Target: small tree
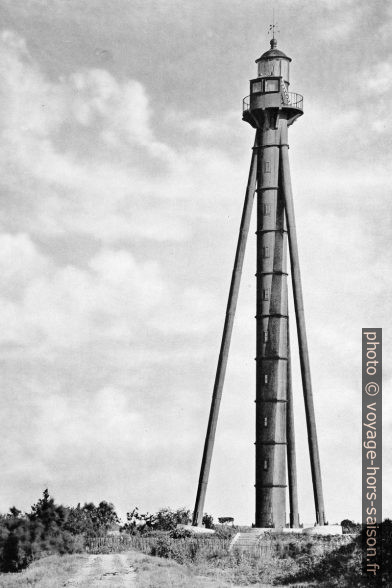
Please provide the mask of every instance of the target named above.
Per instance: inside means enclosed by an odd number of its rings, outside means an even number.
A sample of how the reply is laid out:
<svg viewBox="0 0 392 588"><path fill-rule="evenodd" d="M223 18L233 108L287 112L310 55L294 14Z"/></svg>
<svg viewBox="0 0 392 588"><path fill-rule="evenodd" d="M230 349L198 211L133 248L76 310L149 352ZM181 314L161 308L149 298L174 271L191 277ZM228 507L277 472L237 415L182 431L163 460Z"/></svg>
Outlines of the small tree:
<svg viewBox="0 0 392 588"><path fill-rule="evenodd" d="M142 533L147 530L153 528L157 517L153 514L145 513L140 513L137 506L133 510L127 513L127 523L119 530L133 535L137 533Z"/></svg>
<svg viewBox="0 0 392 588"><path fill-rule="evenodd" d="M161 530L169 531L175 528L179 524L187 525L191 522L190 515L190 509L180 508L173 510L167 507L158 511L155 515L154 529Z"/></svg>
<svg viewBox="0 0 392 588"><path fill-rule="evenodd" d="M83 507L80 507L80 504L75 508L68 509L68 515L65 528L74 534L81 534L92 536L106 535L111 526L120 522L117 514L114 505L105 501L101 501L97 507L94 503L85 503Z"/></svg>
<svg viewBox="0 0 392 588"><path fill-rule="evenodd" d="M206 529L214 529L213 518L213 516L206 513L203 515L202 522L202 523Z"/></svg>
<svg viewBox="0 0 392 588"><path fill-rule="evenodd" d="M46 533L50 531L55 532L59 527L63 527L67 517L67 509L64 507L55 505L54 499L50 497L48 490L46 488L43 493L43 497L35 504L31 508L31 512L26 514L30 521L41 523Z"/></svg>

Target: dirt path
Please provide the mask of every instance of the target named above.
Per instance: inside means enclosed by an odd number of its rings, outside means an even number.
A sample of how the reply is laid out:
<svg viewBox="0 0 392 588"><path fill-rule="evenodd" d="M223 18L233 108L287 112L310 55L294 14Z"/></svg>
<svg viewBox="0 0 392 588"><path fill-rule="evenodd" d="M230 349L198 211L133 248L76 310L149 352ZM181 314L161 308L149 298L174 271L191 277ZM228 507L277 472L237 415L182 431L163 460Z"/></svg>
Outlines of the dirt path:
<svg viewBox="0 0 392 588"><path fill-rule="evenodd" d="M79 569L76 575L65 582L64 586L71 588L73 587L84 588L122 588L124 587L131 588L136 586L136 574L129 560L129 554L125 553L111 554L86 555L84 566Z"/></svg>

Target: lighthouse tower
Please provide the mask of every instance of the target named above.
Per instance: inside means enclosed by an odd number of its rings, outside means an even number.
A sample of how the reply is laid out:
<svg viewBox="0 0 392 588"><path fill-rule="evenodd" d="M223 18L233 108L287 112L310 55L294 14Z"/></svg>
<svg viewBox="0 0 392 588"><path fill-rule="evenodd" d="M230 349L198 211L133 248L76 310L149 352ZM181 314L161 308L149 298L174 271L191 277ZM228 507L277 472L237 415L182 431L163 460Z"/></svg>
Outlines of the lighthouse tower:
<svg viewBox="0 0 392 588"><path fill-rule="evenodd" d="M291 373L288 304L288 279L290 270L294 303L308 439L317 524L325 525L325 516L306 331L299 261L288 155L288 129L303 113L303 97L290 91L290 57L277 48L275 34L270 42L271 46L257 61L257 77L250 80L250 95L243 100L243 119L255 129L255 139L226 313L196 500L193 524L201 525L217 422L246 245L254 198L257 204L256 336L256 363L255 526L263 528L284 528L288 518L291 527L299 526L298 502ZM290 514L286 517L286 501L287 485L289 489ZM288 249L290 258L290 269L288 265Z"/></svg>
<svg viewBox="0 0 392 588"><path fill-rule="evenodd" d="M284 527L286 523L286 494L287 478L286 474L288 394L288 369L289 355L288 332L287 245L287 230L284 193L282 183L282 146L287 148L287 129L303 112L303 97L289 92L289 71L291 59L277 48L277 42L274 37L271 41L271 49L258 58L258 77L250 81L250 96L244 100L243 119L257 129L257 222L256 327L256 502L255 520L256 527Z"/></svg>

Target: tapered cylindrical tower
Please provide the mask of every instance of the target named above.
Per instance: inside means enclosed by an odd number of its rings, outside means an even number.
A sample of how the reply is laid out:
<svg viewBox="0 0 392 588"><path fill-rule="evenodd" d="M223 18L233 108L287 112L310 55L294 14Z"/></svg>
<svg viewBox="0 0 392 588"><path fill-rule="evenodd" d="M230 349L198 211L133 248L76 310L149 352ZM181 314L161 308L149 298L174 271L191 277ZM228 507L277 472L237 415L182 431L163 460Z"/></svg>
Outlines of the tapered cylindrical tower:
<svg viewBox="0 0 392 588"><path fill-rule="evenodd" d="M286 462L287 458L288 346L287 243L287 230L285 216L285 202L281 184L280 154L282 133L302 112L302 96L289 92L289 67L291 59L277 49L276 39L272 39L271 48L258 59L258 77L250 82L250 95L244 102L243 118L259 131L257 199L257 256L256 353L256 504L255 520L256 527L284 527L286 523L286 489L287 485Z"/></svg>

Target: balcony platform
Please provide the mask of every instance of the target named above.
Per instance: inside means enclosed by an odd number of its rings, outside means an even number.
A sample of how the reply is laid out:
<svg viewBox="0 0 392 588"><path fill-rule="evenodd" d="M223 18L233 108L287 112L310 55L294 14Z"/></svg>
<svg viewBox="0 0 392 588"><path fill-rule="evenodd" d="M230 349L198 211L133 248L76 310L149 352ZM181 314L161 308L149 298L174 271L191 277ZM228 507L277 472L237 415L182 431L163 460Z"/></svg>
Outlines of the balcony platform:
<svg viewBox="0 0 392 588"><path fill-rule="evenodd" d="M243 99L243 114L242 119L250 124L255 128L259 126L258 122L263 116L263 111L270 109L276 109L279 111L284 111L287 117L289 126L298 118L303 115L303 96L296 93L289 92L285 95L281 92L277 93L255 94L248 96Z"/></svg>

